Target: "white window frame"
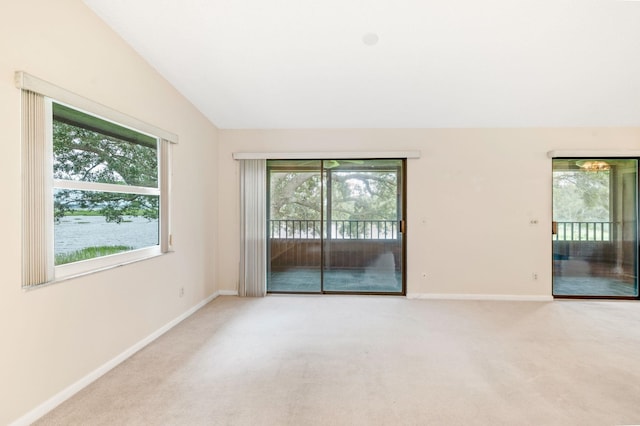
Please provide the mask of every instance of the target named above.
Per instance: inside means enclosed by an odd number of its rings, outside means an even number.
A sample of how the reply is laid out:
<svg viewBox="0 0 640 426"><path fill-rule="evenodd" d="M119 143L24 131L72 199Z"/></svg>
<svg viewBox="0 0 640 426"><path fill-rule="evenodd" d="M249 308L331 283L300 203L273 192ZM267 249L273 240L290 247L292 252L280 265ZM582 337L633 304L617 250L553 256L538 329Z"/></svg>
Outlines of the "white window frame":
<svg viewBox="0 0 640 426"><path fill-rule="evenodd" d="M53 121L52 106L53 102L66 106L98 118L152 137L158 140L158 183L157 188L108 184L54 179L51 160L47 164L43 183L45 196L53 206L53 188L92 190L107 192L132 193L159 196L159 244L152 246L53 267L51 272L44 273L48 278L36 280L44 282L32 282L33 280L23 280L23 288L32 288L107 269L142 260L173 251L170 218L171 147L178 142L178 136L170 133L75 94L24 72L16 72L16 87L44 96L44 119L42 123L45 136L43 151L52 158L53 140L52 131ZM53 233L53 208L47 207L43 216L48 223L39 223L35 225ZM43 269L52 267L54 254L53 239L47 238L47 250L48 265L43 265ZM29 168L35 165L23 160L23 173L29 173ZM23 226L34 226L28 221L28 213L24 213ZM23 231L23 236L31 234Z"/></svg>

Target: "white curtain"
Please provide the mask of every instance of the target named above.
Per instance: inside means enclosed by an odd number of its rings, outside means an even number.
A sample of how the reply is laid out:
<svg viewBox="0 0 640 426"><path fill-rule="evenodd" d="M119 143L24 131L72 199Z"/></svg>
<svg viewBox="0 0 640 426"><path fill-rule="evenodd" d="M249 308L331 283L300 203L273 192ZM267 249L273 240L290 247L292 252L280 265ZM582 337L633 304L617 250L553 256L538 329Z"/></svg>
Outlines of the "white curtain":
<svg viewBox="0 0 640 426"><path fill-rule="evenodd" d="M240 160L240 192L241 196L240 215L240 267L239 296L263 297L266 293L266 192L266 160L262 159L251 160Z"/></svg>
<svg viewBox="0 0 640 426"><path fill-rule="evenodd" d="M171 191L171 164L172 142L161 137L160 142L160 186L161 190L160 205L160 215L161 219L160 224L160 244L162 253L173 251L172 245L171 222L171 208L169 198Z"/></svg>
<svg viewBox="0 0 640 426"><path fill-rule="evenodd" d="M53 211L51 180L52 176L52 167L51 150L48 145L50 139L47 135L47 114L44 96L27 90L22 90L22 99L22 216L23 252L22 250L23 287L30 287L49 282L53 279L54 261L52 249L53 245Z"/></svg>

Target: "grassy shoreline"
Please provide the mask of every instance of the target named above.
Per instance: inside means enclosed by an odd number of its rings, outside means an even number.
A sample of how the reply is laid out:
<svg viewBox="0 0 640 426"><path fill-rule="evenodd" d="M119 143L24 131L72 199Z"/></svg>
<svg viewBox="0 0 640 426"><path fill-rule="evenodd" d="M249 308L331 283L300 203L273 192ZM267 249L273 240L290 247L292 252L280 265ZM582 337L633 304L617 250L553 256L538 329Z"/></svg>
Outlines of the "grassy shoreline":
<svg viewBox="0 0 640 426"><path fill-rule="evenodd" d="M129 246L117 245L119 246L100 246L88 247L68 253L60 253L55 255L55 265L61 265L109 255L131 250L134 248Z"/></svg>
<svg viewBox="0 0 640 426"><path fill-rule="evenodd" d="M73 210L64 212L64 217L75 216L104 216L105 214L98 210ZM132 216L136 217L139 216L143 216L143 212L141 211L130 213L132 214L126 214L122 216Z"/></svg>

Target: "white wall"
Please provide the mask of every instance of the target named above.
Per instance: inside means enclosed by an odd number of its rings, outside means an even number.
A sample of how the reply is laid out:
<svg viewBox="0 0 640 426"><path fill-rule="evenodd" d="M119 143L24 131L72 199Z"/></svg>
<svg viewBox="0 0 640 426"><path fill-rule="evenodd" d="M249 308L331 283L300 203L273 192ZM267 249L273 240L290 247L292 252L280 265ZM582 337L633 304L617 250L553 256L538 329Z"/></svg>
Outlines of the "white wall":
<svg viewBox="0 0 640 426"><path fill-rule="evenodd" d="M412 130L220 130L219 173L230 183L219 188L219 262L218 279L224 289L235 289L238 277L238 211L237 162L231 159L232 152L294 152L325 151L338 153L342 151L376 151L421 150L422 158L407 162L407 290L410 295L455 295L551 296L551 163L546 151L564 149L639 149L640 145L640 129L434 129Z"/></svg>
<svg viewBox="0 0 640 426"><path fill-rule="evenodd" d="M216 203L217 174L212 164L216 163L218 130L78 0L4 0L0 5L0 140L3 149L0 158L0 181L3 185L0 219L3 228L0 258L0 424L6 424L19 418L211 295L217 290L215 279L216 257ZM175 253L27 292L21 289L20 270L20 91L13 85L15 70L22 70L69 90L178 135L181 142L174 149L173 222ZM180 286L185 288L184 298L177 297Z"/></svg>

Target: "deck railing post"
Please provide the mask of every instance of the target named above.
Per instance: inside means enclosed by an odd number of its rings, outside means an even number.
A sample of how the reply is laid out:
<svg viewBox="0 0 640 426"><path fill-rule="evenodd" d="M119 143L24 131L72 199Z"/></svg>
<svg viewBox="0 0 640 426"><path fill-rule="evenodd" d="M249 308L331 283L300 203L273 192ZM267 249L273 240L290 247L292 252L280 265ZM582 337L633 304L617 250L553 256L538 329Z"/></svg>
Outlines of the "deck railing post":
<svg viewBox="0 0 640 426"><path fill-rule="evenodd" d="M332 229L327 229L328 238L334 239L375 240L392 240L397 239L398 234L397 221L393 220L331 220ZM271 219L269 222L269 237L275 239L318 239L323 237L320 232L321 220L299 219Z"/></svg>

